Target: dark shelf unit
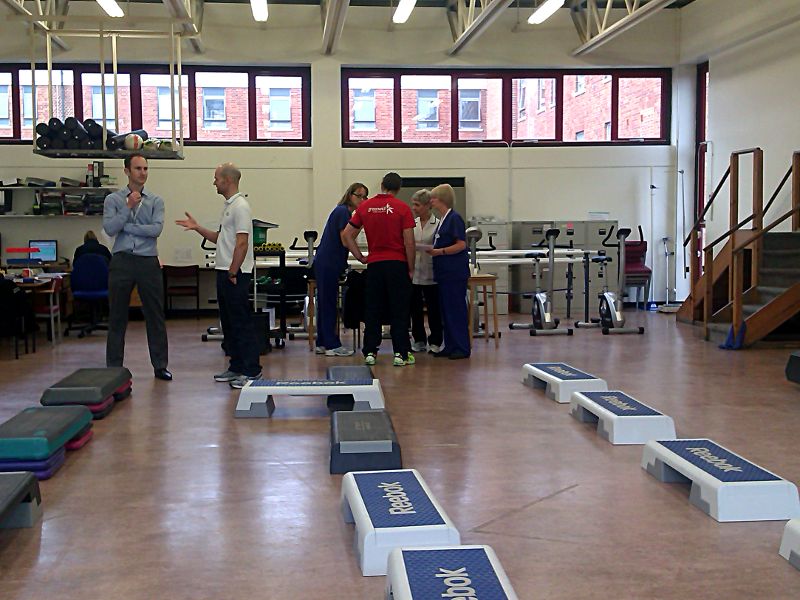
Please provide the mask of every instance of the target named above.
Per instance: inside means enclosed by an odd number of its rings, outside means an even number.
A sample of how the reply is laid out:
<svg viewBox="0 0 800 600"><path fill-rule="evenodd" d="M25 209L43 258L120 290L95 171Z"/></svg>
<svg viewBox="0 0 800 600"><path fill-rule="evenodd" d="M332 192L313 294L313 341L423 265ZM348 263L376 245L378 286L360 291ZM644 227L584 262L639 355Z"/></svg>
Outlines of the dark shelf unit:
<svg viewBox="0 0 800 600"><path fill-rule="evenodd" d="M88 159L111 158L122 159L133 154L139 154L150 160L166 159L167 160L183 160L183 155L182 151L139 150L94 150L69 149L48 150L34 149L34 154L50 158L77 158Z"/></svg>

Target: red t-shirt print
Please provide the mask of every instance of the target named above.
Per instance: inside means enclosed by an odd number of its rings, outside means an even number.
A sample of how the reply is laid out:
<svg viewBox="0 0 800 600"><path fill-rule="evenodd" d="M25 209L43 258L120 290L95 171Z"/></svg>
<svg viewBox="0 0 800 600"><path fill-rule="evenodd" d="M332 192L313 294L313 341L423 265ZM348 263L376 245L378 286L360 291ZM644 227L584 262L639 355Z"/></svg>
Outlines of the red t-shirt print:
<svg viewBox="0 0 800 600"><path fill-rule="evenodd" d="M360 204L350 221L354 227L363 227L366 233L369 253L367 259L368 263L391 260L406 262L406 257L403 236L403 229L413 229L415 224L411 209L403 202L389 194L379 194Z"/></svg>

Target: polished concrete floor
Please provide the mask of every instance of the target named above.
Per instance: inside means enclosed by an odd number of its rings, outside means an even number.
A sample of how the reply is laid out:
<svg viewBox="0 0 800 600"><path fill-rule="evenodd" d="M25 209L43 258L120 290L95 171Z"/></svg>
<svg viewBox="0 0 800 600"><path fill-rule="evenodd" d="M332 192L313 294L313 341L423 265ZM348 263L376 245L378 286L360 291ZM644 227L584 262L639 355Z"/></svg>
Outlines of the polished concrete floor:
<svg viewBox="0 0 800 600"><path fill-rule="evenodd" d="M463 542L493 545L520 598L663 598L746 599L800 598L800 574L777 554L784 522L718 523L688 503L688 486L660 483L640 469L641 446L612 446L569 416L567 408L520 384L520 365L533 361L563 361L603 377L614 386L674 417L680 437L709 437L791 481L800 481L800 390L782 377L787 351L772 348L728 353L698 339L690 327L675 324L674 316L640 313L631 319L647 326L646 336L603 337L599 331L578 331L574 337L532 338L522 331L504 331L499 351L480 340L470 361L447 361L421 355L415 367L392 368L387 345L376 367L402 448L405 466L418 468L460 531ZM134 394L95 426L95 438L87 447L69 454L66 465L50 480L41 483L45 517L31 529L0 531L0 598L9 599L220 599L383 598L384 577L362 578L352 548L353 529L339 517L340 476L328 475L329 419L323 402L312 399L279 400L274 419L234 420L236 393L210 376L225 366L218 344L200 342L200 333L209 322L191 319L169 321L171 384L152 379L141 321L130 324L126 365L134 372ZM103 365L105 337L100 333L83 340L69 338L54 350L43 341L37 353L14 361L7 344L0 347L0 420L38 402L42 389L79 367ZM324 358L309 353L307 343L297 340L264 358L267 377L317 377L331 364L358 364L357 358Z"/></svg>

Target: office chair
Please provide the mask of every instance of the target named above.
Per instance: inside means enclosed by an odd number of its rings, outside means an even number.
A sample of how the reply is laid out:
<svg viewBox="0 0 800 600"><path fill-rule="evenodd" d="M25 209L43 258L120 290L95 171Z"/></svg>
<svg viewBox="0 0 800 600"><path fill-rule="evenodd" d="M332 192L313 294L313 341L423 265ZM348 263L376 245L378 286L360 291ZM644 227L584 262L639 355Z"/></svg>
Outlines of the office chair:
<svg viewBox="0 0 800 600"><path fill-rule="evenodd" d="M108 326L98 320L101 307L108 301L109 291L109 266L107 260L102 256L95 254L80 255L74 263L71 278L71 286L73 299L87 304L90 310L89 323L81 325L73 325L74 311L69 320L69 325L63 335L68 336L70 331L79 330L78 338L82 338L95 330L107 330Z"/></svg>

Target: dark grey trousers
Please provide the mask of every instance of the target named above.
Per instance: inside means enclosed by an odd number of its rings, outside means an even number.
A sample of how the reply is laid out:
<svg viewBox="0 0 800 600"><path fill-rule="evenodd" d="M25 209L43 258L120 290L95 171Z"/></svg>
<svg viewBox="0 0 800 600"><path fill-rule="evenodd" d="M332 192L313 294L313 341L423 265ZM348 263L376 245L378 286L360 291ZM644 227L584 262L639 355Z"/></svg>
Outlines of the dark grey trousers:
<svg viewBox="0 0 800 600"><path fill-rule="evenodd" d="M106 355L107 367L123 366L125 341L130 300L132 289L136 286L142 302L142 308L145 319L148 345L151 362L154 369L166 368L168 363L168 344L164 313L164 296L162 272L157 257L141 256L120 252L113 255L110 265L109 280L109 322Z"/></svg>

